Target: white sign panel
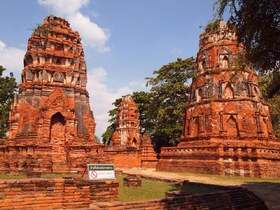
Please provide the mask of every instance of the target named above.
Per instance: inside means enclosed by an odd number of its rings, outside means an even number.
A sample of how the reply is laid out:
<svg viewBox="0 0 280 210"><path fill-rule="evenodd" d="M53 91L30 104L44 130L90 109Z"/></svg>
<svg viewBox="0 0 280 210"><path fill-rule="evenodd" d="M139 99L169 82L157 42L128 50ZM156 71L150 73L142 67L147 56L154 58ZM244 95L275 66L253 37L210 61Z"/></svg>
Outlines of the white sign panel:
<svg viewBox="0 0 280 210"><path fill-rule="evenodd" d="M104 180L115 179L115 173L114 164L87 164L88 172L88 176L89 180Z"/></svg>

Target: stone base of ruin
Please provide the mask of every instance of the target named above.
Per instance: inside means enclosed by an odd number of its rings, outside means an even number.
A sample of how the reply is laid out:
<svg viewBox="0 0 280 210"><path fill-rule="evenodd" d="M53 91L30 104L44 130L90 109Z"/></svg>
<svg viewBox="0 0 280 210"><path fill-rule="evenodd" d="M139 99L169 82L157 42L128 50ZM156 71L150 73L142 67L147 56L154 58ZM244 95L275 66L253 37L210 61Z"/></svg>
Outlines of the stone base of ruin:
<svg viewBox="0 0 280 210"><path fill-rule="evenodd" d="M140 167L151 168L155 168L158 161L156 157L156 155L152 145L150 144L145 144L140 147L140 149L136 149L135 147L127 146L123 145L119 146L110 146L105 149L104 153L114 161L115 167L127 168L128 167Z"/></svg>
<svg viewBox="0 0 280 210"><path fill-rule="evenodd" d="M123 185L127 187L141 187L141 183L142 181L135 175L130 175L128 176L123 178Z"/></svg>
<svg viewBox="0 0 280 210"><path fill-rule="evenodd" d="M280 177L280 141L274 140L269 141L267 140L237 139L227 139L215 138L209 139L185 142L181 142L177 147L166 147L161 149L161 158L156 166L156 170L161 171L175 171L224 175L230 175L252 177Z"/></svg>
<svg viewBox="0 0 280 210"><path fill-rule="evenodd" d="M152 145L150 144L145 144L141 146L141 166L147 168L155 168L157 163L158 163L158 158L157 160L156 154Z"/></svg>
<svg viewBox="0 0 280 210"><path fill-rule="evenodd" d="M74 145L69 145L65 147L63 152L57 153L53 153L52 146L45 144L38 145L29 143L21 144L14 144L16 145L7 144L5 140L0 140L0 174L24 174L28 171L40 172L42 173L55 173L59 174L74 173L82 172L88 163L94 164L105 163L112 163L113 160L108 157L103 151L105 146L100 144Z"/></svg>

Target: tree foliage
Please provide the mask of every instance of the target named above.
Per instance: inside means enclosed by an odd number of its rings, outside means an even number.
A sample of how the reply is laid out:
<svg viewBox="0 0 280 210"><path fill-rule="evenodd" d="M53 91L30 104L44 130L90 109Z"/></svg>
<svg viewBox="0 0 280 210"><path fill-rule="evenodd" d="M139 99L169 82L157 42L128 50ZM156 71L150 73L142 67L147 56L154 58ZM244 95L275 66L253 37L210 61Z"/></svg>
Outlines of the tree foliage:
<svg viewBox="0 0 280 210"><path fill-rule="evenodd" d="M155 147L158 148L164 146L176 145L179 141L182 130L183 117L188 99L189 86L187 84L187 80L193 76L194 63L194 59L195 58L191 57L184 60L178 58L177 61L168 64L153 72L157 77L147 77L148 80L146 85L151 85L150 96L151 100L148 109L148 121L150 122L150 126L148 127L148 131L152 137L157 146Z"/></svg>
<svg viewBox="0 0 280 210"><path fill-rule="evenodd" d="M94 141L97 143L101 143L100 138L98 136L94 135Z"/></svg>
<svg viewBox="0 0 280 210"><path fill-rule="evenodd" d="M266 102L267 102L269 106L269 110L272 124L274 133L278 139L279 137L280 139L280 92L279 92L275 94L271 97L269 94L271 88L275 88L273 86L275 82L273 80L274 77L271 72L270 74L259 75L258 78L260 87L262 91L262 94Z"/></svg>
<svg viewBox="0 0 280 210"><path fill-rule="evenodd" d="M147 77L147 86L150 85L152 89L148 92L141 91L139 92L134 92L131 96L138 107L139 119L140 119L141 135L148 134L156 145L156 151L159 152L160 147L167 146L176 145L179 141L182 130L182 121L188 99L188 94L189 88L186 81L193 76L194 62L194 57L183 60L178 57L177 61L170 63L153 72L157 76L153 77ZM116 128L116 121L117 109L122 99L121 97L112 104L116 107L108 112L111 119L109 120L110 124L102 135L102 139L103 143L109 144L113 133Z"/></svg>
<svg viewBox="0 0 280 210"><path fill-rule="evenodd" d="M3 68L0 64L0 117L0 138L7 138L6 133L8 132L9 128L8 122L9 120L9 116L10 106L13 101L14 97L14 95L18 87L16 80L13 76L13 73L10 73L10 76L2 77L3 71L7 69Z"/></svg>
<svg viewBox="0 0 280 210"><path fill-rule="evenodd" d="M253 67L263 73L270 71L279 72L280 44L280 0L217 0L214 4L214 9L216 6L217 15L221 18L227 9L229 9L230 15L229 19L227 23L230 28L235 28L238 37L238 41L244 45L246 50L246 59L255 66ZM271 98L280 88L280 83L274 84L275 88L270 90L274 92L267 93ZM278 76L278 72L277 74L271 76Z"/></svg>
<svg viewBox="0 0 280 210"><path fill-rule="evenodd" d="M107 128L105 132L101 135L102 139L102 142L106 145L110 145L111 141L111 136L112 138L113 133L116 129L116 123L118 108L119 105L122 100L122 98L119 98L115 100L116 101L111 104L115 106L115 108L113 109L108 111L109 116L112 117L107 121L110 123L111 123Z"/></svg>

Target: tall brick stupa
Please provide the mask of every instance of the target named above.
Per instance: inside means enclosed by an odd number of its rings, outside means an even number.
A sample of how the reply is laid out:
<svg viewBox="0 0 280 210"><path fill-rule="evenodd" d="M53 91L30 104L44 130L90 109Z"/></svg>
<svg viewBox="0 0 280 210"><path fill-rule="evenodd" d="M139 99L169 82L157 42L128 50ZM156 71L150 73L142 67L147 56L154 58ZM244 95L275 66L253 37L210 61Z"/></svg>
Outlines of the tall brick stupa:
<svg viewBox="0 0 280 210"><path fill-rule="evenodd" d="M122 98L121 104L120 102L118 109L116 125L116 129L113 134L111 140L110 146L106 148L105 153L108 153L113 160L114 158L115 165L119 167L138 167L155 168L158 161L157 157L152 144L151 145L150 137L147 135L142 136L140 132L141 127L139 117L138 108L136 104L130 95L127 95Z"/></svg>
<svg viewBox="0 0 280 210"><path fill-rule="evenodd" d="M184 171L202 173L225 175L232 175L256 177L280 177L280 142L274 135L270 118L268 105L264 102L258 82L256 73L249 67L242 71L234 71L234 61L236 54L243 48L238 45L235 33L226 31L227 25L221 20L218 29L218 30L200 35L199 40L199 50L196 61L198 77L193 79L190 89L190 101L186 108L182 133L179 145L175 147L162 148L159 162L157 165L157 170L175 171Z"/></svg>
<svg viewBox="0 0 280 210"><path fill-rule="evenodd" d="M19 94L15 96L15 99L10 112L10 123L9 136L4 148L6 160L2 161L0 167L1 171L21 172L27 170L58 173L81 170L97 151L101 151L104 146L95 143L94 139L95 127L95 122L94 117L89 105L89 95L86 89L87 79L87 69L80 37L77 31L73 32L68 22L64 19L50 15L45 18L44 24L36 28L28 42L27 52L24 57L24 69L22 70L21 79L19 86Z"/></svg>
<svg viewBox="0 0 280 210"><path fill-rule="evenodd" d="M140 132L140 129L139 114L137 111L137 107L130 95L125 95L127 96L124 96L118 108L117 119L117 127L112 137L111 144L113 146L118 146L122 145L131 146L139 149L142 140L142 136Z"/></svg>

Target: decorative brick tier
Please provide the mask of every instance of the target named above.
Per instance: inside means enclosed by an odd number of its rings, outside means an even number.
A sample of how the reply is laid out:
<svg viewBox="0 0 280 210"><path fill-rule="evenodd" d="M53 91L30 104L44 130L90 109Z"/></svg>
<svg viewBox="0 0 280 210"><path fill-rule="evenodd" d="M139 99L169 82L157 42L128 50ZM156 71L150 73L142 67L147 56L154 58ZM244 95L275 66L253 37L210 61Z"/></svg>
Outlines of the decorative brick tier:
<svg viewBox="0 0 280 210"><path fill-rule="evenodd" d="M64 179L36 179L0 180L0 188L1 196L0 209L5 209L64 209L85 208L89 208L91 203L109 201L118 201L119 195L119 181L92 181L75 178L67 177Z"/></svg>
<svg viewBox="0 0 280 210"><path fill-rule="evenodd" d="M219 138L216 143L213 139L210 141L205 140L203 146L201 142L190 142L184 146L172 147L162 149L161 159L157 166L157 170L176 171L185 171L199 173L203 173L223 175L229 175L253 177L280 177L279 167L280 167L278 160L280 155L279 144L273 144L271 141L268 146L266 142L254 140L249 141L235 142L232 140L223 140L223 142L219 143Z"/></svg>
<svg viewBox="0 0 280 210"><path fill-rule="evenodd" d="M147 168L155 168L157 163L158 163L158 158L157 160L156 154L150 140L150 137L148 135L144 135L143 138L142 144L140 148L141 148L141 166Z"/></svg>
<svg viewBox="0 0 280 210"><path fill-rule="evenodd" d="M235 33L232 31L227 31L227 26L222 20L217 31L200 35L199 40L199 51L197 55L196 68L197 77L194 78L190 87L190 101L186 108L186 112L184 117L182 134L178 146L171 148L161 148L160 160L156 167L157 170L166 171L183 171L214 174L225 175L233 175L257 177L280 177L280 140L276 139L272 129L268 106L263 99L257 78L257 74L248 66L243 70L235 71L234 60L242 47L238 45Z"/></svg>

